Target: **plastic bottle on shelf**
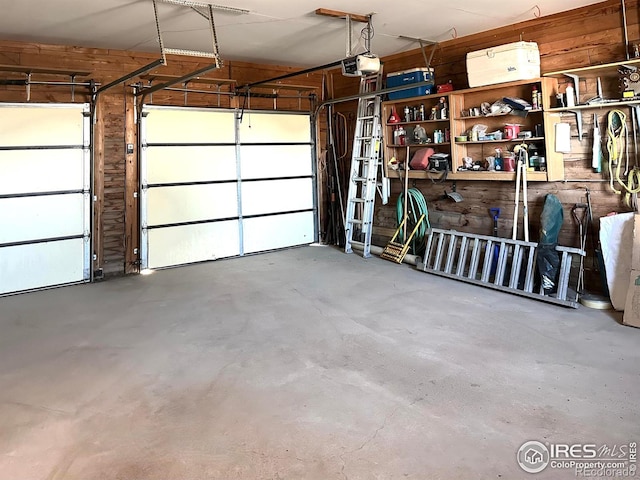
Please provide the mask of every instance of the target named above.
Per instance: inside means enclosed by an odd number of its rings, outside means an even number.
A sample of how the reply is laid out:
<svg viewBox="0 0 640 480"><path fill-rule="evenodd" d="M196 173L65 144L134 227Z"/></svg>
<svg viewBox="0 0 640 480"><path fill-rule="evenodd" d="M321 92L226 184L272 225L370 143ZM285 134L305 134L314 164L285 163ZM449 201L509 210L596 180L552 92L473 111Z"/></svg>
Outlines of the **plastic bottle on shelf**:
<svg viewBox="0 0 640 480"><path fill-rule="evenodd" d="M572 107L576 105L575 93L573 85L573 83L569 83L566 88L566 106L568 107Z"/></svg>
<svg viewBox="0 0 640 480"><path fill-rule="evenodd" d="M404 109L404 122L410 122L411 120L411 110L409 106L405 106Z"/></svg>
<svg viewBox="0 0 640 480"><path fill-rule="evenodd" d="M403 147L406 143L406 131L403 126L399 126L397 130L398 134L397 135L397 145L402 145Z"/></svg>
<svg viewBox="0 0 640 480"><path fill-rule="evenodd" d="M532 108L535 109L539 109L538 97L538 93L537 86L534 85L532 89Z"/></svg>

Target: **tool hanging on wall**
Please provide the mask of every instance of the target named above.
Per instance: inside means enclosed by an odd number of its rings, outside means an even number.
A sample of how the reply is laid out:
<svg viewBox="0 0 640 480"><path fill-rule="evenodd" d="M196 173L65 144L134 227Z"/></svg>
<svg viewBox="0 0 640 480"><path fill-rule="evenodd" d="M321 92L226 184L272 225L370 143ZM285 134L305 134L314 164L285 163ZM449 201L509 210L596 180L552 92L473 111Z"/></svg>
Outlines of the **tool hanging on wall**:
<svg viewBox="0 0 640 480"><path fill-rule="evenodd" d="M633 196L640 192L640 168L637 164L629 171L628 148L627 116L622 110L615 109L610 111L608 115L607 136L607 148L609 156L608 168L609 172L609 183L611 190L615 193L620 195L624 193L624 200L628 207L632 205L631 200ZM625 171L621 177L623 158L626 158L625 167Z"/></svg>
<svg viewBox="0 0 640 480"><path fill-rule="evenodd" d="M598 118L597 114L593 114L593 120L594 124L593 135L592 160L592 167L596 173L600 173L602 168L602 153L601 136L598 122Z"/></svg>
<svg viewBox="0 0 640 480"><path fill-rule="evenodd" d="M517 156L516 173L516 185L512 237L513 240L517 240L518 222L521 183L522 181L523 213L523 219L524 239L527 243L529 240L529 228L528 205L528 190L527 177L528 155L528 145L523 143L514 147L514 152Z"/></svg>

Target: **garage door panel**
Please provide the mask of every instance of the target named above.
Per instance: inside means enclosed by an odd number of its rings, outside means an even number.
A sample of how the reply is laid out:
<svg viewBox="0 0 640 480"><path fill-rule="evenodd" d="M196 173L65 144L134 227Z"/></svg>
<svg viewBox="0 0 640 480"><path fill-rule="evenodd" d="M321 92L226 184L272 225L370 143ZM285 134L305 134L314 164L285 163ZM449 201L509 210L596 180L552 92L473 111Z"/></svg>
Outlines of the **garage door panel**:
<svg viewBox="0 0 640 480"><path fill-rule="evenodd" d="M83 145L83 106L65 107L39 106L21 106L0 106L0 146L49 146L72 145Z"/></svg>
<svg viewBox="0 0 640 480"><path fill-rule="evenodd" d="M56 238L83 234L84 228L83 218L84 208L84 196L80 194L8 198L0 199L0 240L0 244Z"/></svg>
<svg viewBox="0 0 640 480"><path fill-rule="evenodd" d="M84 271L84 263L83 256L77 253L83 251L84 245L84 239L73 239L69 240L0 248L0 294L8 293L38 288L45 286L59 285L81 281L88 278Z"/></svg>
<svg viewBox="0 0 640 480"><path fill-rule="evenodd" d="M280 177L311 176L313 174L312 165L311 147L308 145L281 145L247 146L243 145L240 150L241 164L241 173L243 179L277 178Z"/></svg>
<svg viewBox="0 0 640 480"><path fill-rule="evenodd" d="M173 143L235 143L235 112L225 112L208 110L166 109L160 109L148 108L146 136L146 143L158 143L162 144Z"/></svg>
<svg viewBox="0 0 640 480"><path fill-rule="evenodd" d="M231 183L162 187L156 187L148 189L148 226L161 225L227 218L238 216L237 205L237 185L235 181Z"/></svg>
<svg viewBox="0 0 640 480"><path fill-rule="evenodd" d="M79 149L65 149L63 150L22 150L0 151L0 195L5 195L23 193L31 193L52 192L83 189L83 151Z"/></svg>
<svg viewBox="0 0 640 480"><path fill-rule="evenodd" d="M311 143L311 132L309 119L309 115L295 114L261 113L246 112L240 125L239 134L241 143L280 143L293 142L298 143L302 142Z"/></svg>
<svg viewBox="0 0 640 480"><path fill-rule="evenodd" d="M153 229L148 231L149 253L149 268L158 268L235 256L240 254L238 239L239 239L239 222L235 220L227 221Z"/></svg>
<svg viewBox="0 0 640 480"><path fill-rule="evenodd" d="M313 209L313 182L311 178L304 178L300 179L272 180L244 182L242 185L242 208L243 216L260 215L274 213L309 209Z"/></svg>
<svg viewBox="0 0 640 480"><path fill-rule="evenodd" d="M312 243L315 237L314 224L314 213L312 211L245 219L243 224L244 238L244 249L246 253L251 253Z"/></svg>
<svg viewBox="0 0 640 480"><path fill-rule="evenodd" d="M165 147L147 147L147 171L146 182L151 184L198 182L214 181L235 180L237 175L235 146L169 146Z"/></svg>

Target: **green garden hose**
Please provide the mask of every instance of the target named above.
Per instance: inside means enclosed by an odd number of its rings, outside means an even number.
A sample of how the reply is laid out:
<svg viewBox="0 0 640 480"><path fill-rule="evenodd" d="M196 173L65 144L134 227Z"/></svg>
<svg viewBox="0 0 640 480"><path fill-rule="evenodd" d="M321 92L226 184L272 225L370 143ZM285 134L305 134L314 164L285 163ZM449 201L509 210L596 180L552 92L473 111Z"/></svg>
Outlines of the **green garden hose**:
<svg viewBox="0 0 640 480"><path fill-rule="evenodd" d="M430 225L426 200L421 191L416 188L410 188L407 192L407 207L408 223L407 230L412 230L422 215L425 214L425 220L420 225L412 241L412 251L414 255L419 255L425 249L425 236ZM404 210L404 190L399 196L396 204L397 222L399 226L403 220ZM400 229L400 236L404 239L404 232Z"/></svg>

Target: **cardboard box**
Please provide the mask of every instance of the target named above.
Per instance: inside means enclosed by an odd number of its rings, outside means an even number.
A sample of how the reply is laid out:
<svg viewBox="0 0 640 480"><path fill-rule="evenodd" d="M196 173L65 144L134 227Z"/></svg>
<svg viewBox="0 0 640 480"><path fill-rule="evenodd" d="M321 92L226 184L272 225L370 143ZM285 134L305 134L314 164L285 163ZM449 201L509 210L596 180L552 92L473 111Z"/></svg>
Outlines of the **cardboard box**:
<svg viewBox="0 0 640 480"><path fill-rule="evenodd" d="M388 96L390 100L421 96L431 94L434 90L434 84L433 69L425 68L417 68L388 74L386 84L387 88L403 85L409 85L415 83L429 82L430 85L412 88L396 92L389 93Z"/></svg>
<svg viewBox="0 0 640 480"><path fill-rule="evenodd" d="M632 270L630 275L629 288L627 292L627 296L623 318L623 324L626 325L640 328L640 270Z"/></svg>
<svg viewBox="0 0 640 480"><path fill-rule="evenodd" d="M468 53L466 57L466 62L469 86L475 87L519 80L533 79L540 77L540 56L537 43L520 41Z"/></svg>

